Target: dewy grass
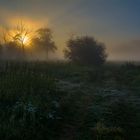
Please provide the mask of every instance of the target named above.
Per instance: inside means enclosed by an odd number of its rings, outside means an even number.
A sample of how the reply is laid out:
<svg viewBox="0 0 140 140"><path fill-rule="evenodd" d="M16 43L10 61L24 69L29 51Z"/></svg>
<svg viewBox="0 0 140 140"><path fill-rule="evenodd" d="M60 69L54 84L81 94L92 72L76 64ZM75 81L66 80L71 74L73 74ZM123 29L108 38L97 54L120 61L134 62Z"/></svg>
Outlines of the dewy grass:
<svg viewBox="0 0 140 140"><path fill-rule="evenodd" d="M8 140L13 139L25 140L32 139L41 140L48 139L46 140L71 139L75 140L79 139L84 140L93 140L91 139L100 140L115 140L117 139L138 140L140 137L139 133L140 129L140 109L139 105L140 97L139 95L140 67L138 66L123 65L123 66L115 64L105 65L99 68L91 67L69 63L39 62L0 62L0 139Z"/></svg>

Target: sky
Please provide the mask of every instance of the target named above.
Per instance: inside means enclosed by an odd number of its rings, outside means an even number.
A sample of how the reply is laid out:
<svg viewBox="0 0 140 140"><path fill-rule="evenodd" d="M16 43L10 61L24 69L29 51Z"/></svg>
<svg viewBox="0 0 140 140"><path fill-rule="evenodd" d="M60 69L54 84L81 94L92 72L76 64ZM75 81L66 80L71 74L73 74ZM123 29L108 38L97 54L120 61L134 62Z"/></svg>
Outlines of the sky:
<svg viewBox="0 0 140 140"><path fill-rule="evenodd" d="M65 47L66 41L72 34L81 36L86 35L92 36L100 42L103 42L106 46L107 51L108 55L108 60L115 60L140 61L140 15L140 0L0 0L0 28L5 26L8 27L14 26L17 22L21 20L30 28L48 27L52 29L54 33L54 39L58 47L58 56L62 57L62 51Z"/></svg>

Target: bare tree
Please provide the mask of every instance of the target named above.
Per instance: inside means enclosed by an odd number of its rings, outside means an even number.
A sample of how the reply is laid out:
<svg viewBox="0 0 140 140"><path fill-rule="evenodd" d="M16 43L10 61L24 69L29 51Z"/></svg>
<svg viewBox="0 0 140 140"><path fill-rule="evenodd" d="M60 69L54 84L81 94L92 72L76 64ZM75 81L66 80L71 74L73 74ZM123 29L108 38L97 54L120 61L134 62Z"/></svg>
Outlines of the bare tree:
<svg viewBox="0 0 140 140"><path fill-rule="evenodd" d="M6 44L9 40L9 29L5 27L3 27L3 29L1 33L1 44Z"/></svg>
<svg viewBox="0 0 140 140"><path fill-rule="evenodd" d="M12 36L12 40L14 41L21 46L22 51L23 55L25 51L25 39L30 35L32 31L27 28L26 28L25 24L23 24L22 22L17 25L15 30L14 31L14 36Z"/></svg>
<svg viewBox="0 0 140 140"><path fill-rule="evenodd" d="M10 29L6 28L3 28L3 30L1 34L1 40L3 55L4 58L12 59L13 58L22 58L22 60L25 56L25 46L27 45L25 41L28 39L32 31L27 28L26 25L21 22L19 23L14 27Z"/></svg>

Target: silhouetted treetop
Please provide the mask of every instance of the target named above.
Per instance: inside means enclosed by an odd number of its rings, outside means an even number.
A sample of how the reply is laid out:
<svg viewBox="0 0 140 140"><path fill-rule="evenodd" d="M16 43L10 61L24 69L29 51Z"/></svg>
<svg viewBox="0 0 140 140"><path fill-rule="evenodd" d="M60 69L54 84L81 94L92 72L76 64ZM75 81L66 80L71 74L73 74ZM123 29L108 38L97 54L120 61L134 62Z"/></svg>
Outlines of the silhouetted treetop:
<svg viewBox="0 0 140 140"><path fill-rule="evenodd" d="M107 55L105 51L105 45L102 43L100 43L92 37L86 36L82 36L84 37L80 37L70 38L67 42L67 49L64 50L65 56L65 57L74 62L83 64L94 65L99 65L104 63L106 59Z"/></svg>
<svg viewBox="0 0 140 140"><path fill-rule="evenodd" d="M45 49L46 53L53 52L57 49L57 48L54 41L53 40L52 31L48 28L41 28L36 31L36 35L33 39L32 41L34 46L35 46L39 49L40 47L40 49L44 49L43 52Z"/></svg>

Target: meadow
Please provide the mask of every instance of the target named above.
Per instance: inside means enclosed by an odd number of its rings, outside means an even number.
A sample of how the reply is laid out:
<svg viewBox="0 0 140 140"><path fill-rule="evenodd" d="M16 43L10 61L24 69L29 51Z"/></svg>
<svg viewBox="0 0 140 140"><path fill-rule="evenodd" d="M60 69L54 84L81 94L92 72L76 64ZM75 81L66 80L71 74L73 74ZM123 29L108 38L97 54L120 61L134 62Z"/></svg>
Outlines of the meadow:
<svg viewBox="0 0 140 140"><path fill-rule="evenodd" d="M87 66L64 62L29 62L7 61L1 61L0 64L0 139L7 140L27 140L31 139L40 140L140 140L140 66L132 63L125 63L121 64L113 63L108 63L98 67Z"/></svg>

